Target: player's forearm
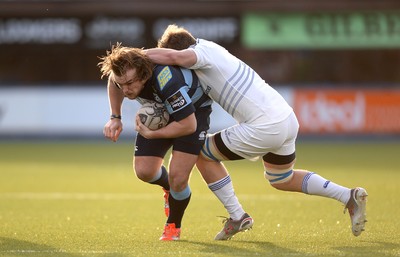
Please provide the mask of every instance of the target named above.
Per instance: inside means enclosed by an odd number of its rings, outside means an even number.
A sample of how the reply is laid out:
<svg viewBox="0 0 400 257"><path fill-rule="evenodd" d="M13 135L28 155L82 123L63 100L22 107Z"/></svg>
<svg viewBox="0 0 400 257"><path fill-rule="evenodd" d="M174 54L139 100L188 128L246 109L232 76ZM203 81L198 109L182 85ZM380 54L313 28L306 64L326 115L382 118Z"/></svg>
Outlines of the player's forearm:
<svg viewBox="0 0 400 257"><path fill-rule="evenodd" d="M182 50L180 51L172 49L160 48L151 48L153 49L149 49L145 50L146 55L149 57L152 62L163 65L176 65L187 68L191 67L196 61L196 57L194 53L190 50Z"/></svg>
<svg viewBox="0 0 400 257"><path fill-rule="evenodd" d="M122 90L118 89L109 79L108 86L108 96L109 100L110 114L119 115L121 115L122 104L124 97Z"/></svg>
<svg viewBox="0 0 400 257"><path fill-rule="evenodd" d="M197 122L194 113L192 114L186 118L178 122L174 121L167 125L167 126L157 130L152 131L152 137L155 138L175 138L183 136L189 135L195 132L197 128Z"/></svg>
<svg viewBox="0 0 400 257"><path fill-rule="evenodd" d="M175 61L173 57L173 52L176 50L161 48L152 48L150 49L145 50L145 51L146 54L152 62L159 64L166 65L176 65Z"/></svg>

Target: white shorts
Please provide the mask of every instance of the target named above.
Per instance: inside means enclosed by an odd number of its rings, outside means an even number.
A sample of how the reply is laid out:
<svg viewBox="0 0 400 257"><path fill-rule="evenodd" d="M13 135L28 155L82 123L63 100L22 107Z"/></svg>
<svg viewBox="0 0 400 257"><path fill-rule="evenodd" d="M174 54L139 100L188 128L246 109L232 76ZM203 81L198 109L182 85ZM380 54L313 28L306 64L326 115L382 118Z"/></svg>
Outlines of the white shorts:
<svg viewBox="0 0 400 257"><path fill-rule="evenodd" d="M246 123L241 123L230 127L221 131L221 138L226 148L237 155L246 159L252 160L256 160L261 156L263 156L268 153L273 153L279 155L292 155L295 151L295 143L299 128L299 123L293 111L286 119L279 123L264 125L260 122L250 124ZM205 151L202 154L206 153L210 157L211 155L214 160L223 160L234 159L225 155L215 147L215 139L212 140L214 135L210 135L210 138L207 138L205 146L209 152Z"/></svg>

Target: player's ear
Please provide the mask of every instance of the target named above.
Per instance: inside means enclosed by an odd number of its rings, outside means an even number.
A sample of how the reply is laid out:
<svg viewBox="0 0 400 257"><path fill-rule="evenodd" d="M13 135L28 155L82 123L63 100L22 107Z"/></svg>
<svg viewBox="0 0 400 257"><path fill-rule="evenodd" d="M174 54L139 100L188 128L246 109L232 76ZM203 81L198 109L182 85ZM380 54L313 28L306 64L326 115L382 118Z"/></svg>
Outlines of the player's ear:
<svg viewBox="0 0 400 257"><path fill-rule="evenodd" d="M144 87L146 83L149 79L150 78L142 80L139 82L143 84L143 88Z"/></svg>

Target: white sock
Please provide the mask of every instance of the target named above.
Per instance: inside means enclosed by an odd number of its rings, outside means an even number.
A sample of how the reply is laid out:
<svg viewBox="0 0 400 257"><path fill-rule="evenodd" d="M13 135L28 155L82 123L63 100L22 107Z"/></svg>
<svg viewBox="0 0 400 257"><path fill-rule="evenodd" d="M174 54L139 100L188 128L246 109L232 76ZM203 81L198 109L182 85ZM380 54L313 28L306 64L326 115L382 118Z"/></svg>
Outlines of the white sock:
<svg viewBox="0 0 400 257"><path fill-rule="evenodd" d="M303 178L302 191L307 194L322 196L336 199L344 204L346 204L350 198L351 189L344 187L327 180L319 175L312 172L310 172Z"/></svg>
<svg viewBox="0 0 400 257"><path fill-rule="evenodd" d="M208 184L208 186L213 193L214 193L224 206L233 220L238 220L242 217L245 212L242 207L237 198L234 192L233 185L230 177L229 175L218 181Z"/></svg>

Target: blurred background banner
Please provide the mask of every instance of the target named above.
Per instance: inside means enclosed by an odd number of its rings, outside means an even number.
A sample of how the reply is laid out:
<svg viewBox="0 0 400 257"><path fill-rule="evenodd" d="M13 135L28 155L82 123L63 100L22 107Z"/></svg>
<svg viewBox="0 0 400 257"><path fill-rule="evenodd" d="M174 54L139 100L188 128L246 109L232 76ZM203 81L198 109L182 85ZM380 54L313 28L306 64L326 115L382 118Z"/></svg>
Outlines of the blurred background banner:
<svg viewBox="0 0 400 257"><path fill-rule="evenodd" d="M363 90L359 89L316 89L303 89L295 90L294 103L294 108L300 123L300 131L304 133L355 133L359 134L376 133L400 134L400 90L368 89Z"/></svg>
<svg viewBox="0 0 400 257"><path fill-rule="evenodd" d="M194 36L215 41L254 68L267 82L281 93L295 110L301 124L300 133L310 135L400 135L399 125L400 57L400 1L395 0L277 1L212 1L178 0L165 2L161 0L136 1L40 0L34 1L13 0L0 2L0 138L31 136L74 136L93 137L102 136L102 129L109 116L105 79L101 80L98 66L99 58L117 42L130 46L147 48L156 46L158 39L169 24L175 23L190 30ZM212 118L212 132L235 122L216 105ZM133 118L138 107L135 102L127 101L124 105L125 132L128 136L133 129Z"/></svg>
<svg viewBox="0 0 400 257"><path fill-rule="evenodd" d="M355 11L319 12L303 13L299 12L277 13L246 13L243 17L243 42L245 46L252 48L270 49L275 48L279 49L286 48L356 48L398 48L400 44L400 11L392 10L378 11L354 12Z"/></svg>
<svg viewBox="0 0 400 257"><path fill-rule="evenodd" d="M87 87L83 86L70 88L64 87L16 87L10 86L5 88L0 88L0 136L6 137L48 136L102 136L102 128L109 118L109 114L108 101L106 93L106 87ZM126 121L128 127L130 122Z"/></svg>
<svg viewBox="0 0 400 257"><path fill-rule="evenodd" d="M105 124L109 119L109 110L106 89L106 85L95 87L75 87L71 88L63 87L22 87L0 88L0 138L37 137L83 137L94 138L103 136L102 131ZM136 135L134 123L135 114L141 105L136 101L125 100L123 104L123 116L124 130L121 135L124 137L132 137ZM234 119L221 108L217 105L213 105L213 111L211 117L211 125L210 132L215 132L227 126L235 124ZM282 89L282 94L286 95L290 92Z"/></svg>
<svg viewBox="0 0 400 257"><path fill-rule="evenodd" d="M32 88L26 87L22 88L0 89L0 136L72 136L102 137L102 128L109 118L106 87L82 87L73 88L59 87ZM370 89L325 89L316 87L311 89L297 89L293 87L279 87L278 90L294 109L299 120L300 126L300 133L311 134L400 134L400 90ZM123 105L124 129L123 136L135 136L134 117L140 105L135 101L126 100ZM214 103L211 119L211 134L236 122L220 107Z"/></svg>

